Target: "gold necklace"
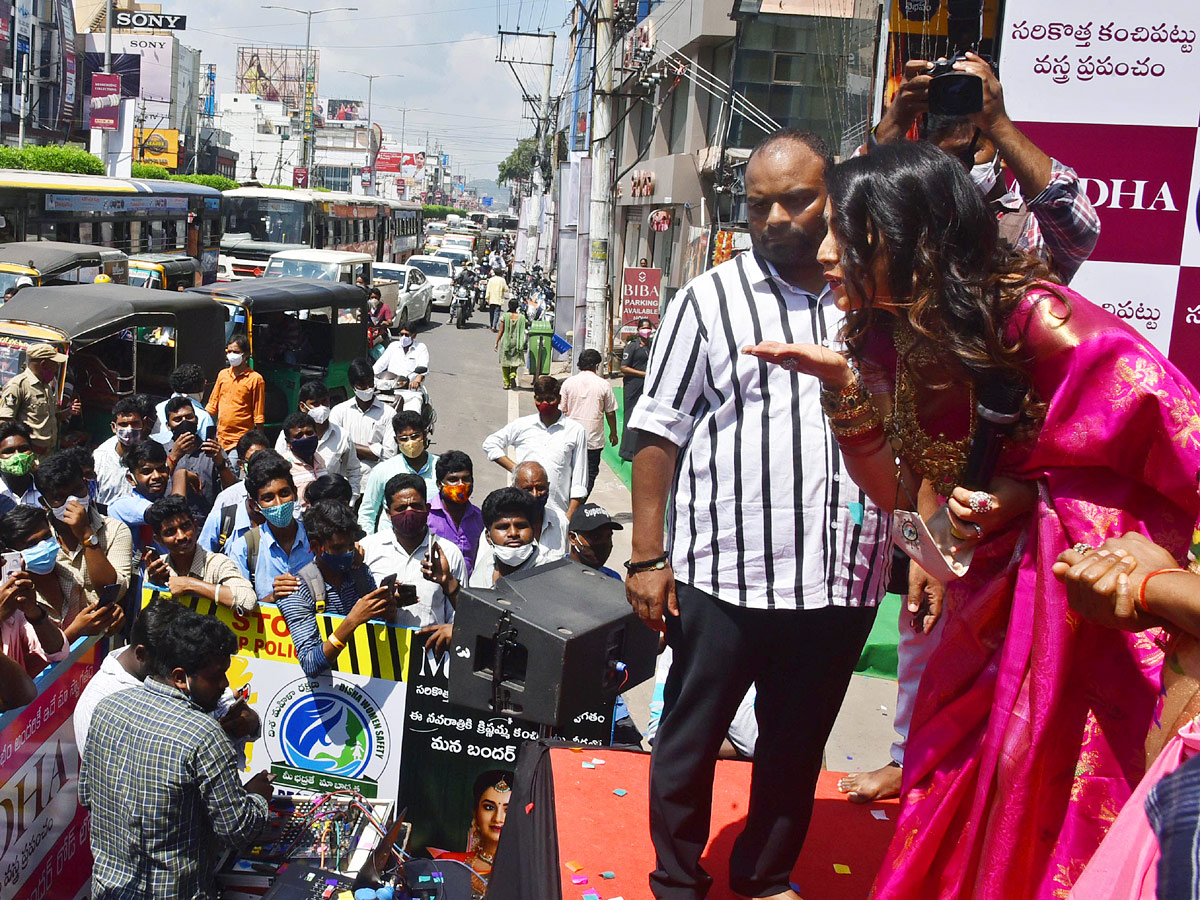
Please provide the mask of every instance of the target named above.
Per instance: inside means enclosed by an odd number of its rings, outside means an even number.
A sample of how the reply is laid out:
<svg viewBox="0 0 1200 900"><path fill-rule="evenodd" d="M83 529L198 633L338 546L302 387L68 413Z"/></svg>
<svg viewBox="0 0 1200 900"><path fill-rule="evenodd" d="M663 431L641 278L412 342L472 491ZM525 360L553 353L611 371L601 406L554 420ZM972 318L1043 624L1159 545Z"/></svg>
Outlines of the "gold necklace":
<svg viewBox="0 0 1200 900"><path fill-rule="evenodd" d="M894 452L905 459L943 496L948 496L961 479L976 429L975 393L973 383L968 381L969 427L966 437L957 441L948 439L940 432L936 438L930 437L921 425L917 412L917 400L912 367L938 363L940 359L931 348L924 346L913 349L917 339L907 321L901 318L894 329L894 342L897 356L895 395L892 409L884 421Z"/></svg>
<svg viewBox="0 0 1200 900"><path fill-rule="evenodd" d="M489 866L493 864L494 860L494 853L492 856L488 856L481 848L477 848L475 854L478 859L486 862Z"/></svg>

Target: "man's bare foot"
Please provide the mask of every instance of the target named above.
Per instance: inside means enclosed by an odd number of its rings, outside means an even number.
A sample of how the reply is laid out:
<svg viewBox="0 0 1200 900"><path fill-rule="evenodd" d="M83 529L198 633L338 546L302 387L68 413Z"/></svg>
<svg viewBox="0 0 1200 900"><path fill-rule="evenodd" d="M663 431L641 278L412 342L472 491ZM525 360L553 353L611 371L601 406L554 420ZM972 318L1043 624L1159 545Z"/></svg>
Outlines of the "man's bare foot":
<svg viewBox="0 0 1200 900"><path fill-rule="evenodd" d="M848 774L838 781L838 791L848 794L849 801L857 803L866 803L898 797L901 790L902 768L894 762L873 771Z"/></svg>

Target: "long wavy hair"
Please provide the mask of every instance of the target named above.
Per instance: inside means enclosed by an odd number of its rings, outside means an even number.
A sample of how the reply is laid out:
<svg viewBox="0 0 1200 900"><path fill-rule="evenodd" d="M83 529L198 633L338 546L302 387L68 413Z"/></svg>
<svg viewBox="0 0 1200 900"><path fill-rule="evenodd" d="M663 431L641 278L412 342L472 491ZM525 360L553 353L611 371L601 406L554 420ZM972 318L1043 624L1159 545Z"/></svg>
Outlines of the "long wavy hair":
<svg viewBox="0 0 1200 900"><path fill-rule="evenodd" d="M831 227L840 244L844 281L857 296L867 298L863 307L848 314L843 335L852 356L862 358L870 337L893 321L870 301L878 295L887 295L915 333L914 351L924 346L948 366L947 380L958 380L964 373L954 371L955 362L976 385L999 376L1028 389L1029 377L1021 340L1006 337L1005 329L1018 303L1031 288L1055 280L1044 260L1016 251L1000 239L997 220L960 162L928 143L908 141L876 147L869 154L847 160L831 169L826 181L833 215ZM877 284L874 273L878 254L885 254L888 284ZM1026 398L1027 413L1036 401Z"/></svg>

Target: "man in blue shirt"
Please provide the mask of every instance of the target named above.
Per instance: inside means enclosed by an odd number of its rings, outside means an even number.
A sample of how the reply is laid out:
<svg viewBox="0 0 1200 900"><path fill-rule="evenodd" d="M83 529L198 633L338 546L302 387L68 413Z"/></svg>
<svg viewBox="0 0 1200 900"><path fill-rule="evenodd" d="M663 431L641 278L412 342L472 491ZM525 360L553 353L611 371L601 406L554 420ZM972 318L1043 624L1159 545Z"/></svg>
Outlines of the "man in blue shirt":
<svg viewBox="0 0 1200 900"><path fill-rule="evenodd" d="M239 480L218 494L209 513L205 519L198 539L199 545L213 552L222 552L227 543L242 535L252 527L263 524L264 519L251 512L244 479ZM237 446L237 458L240 468L244 471L252 457L260 451L270 449L270 444L264 432L254 428L239 439Z"/></svg>
<svg viewBox="0 0 1200 900"><path fill-rule="evenodd" d="M303 524L294 518L297 496L289 464L272 451L268 455L265 451L248 466L245 482L251 509L265 518L265 525L252 528L228 544L227 554L255 586L255 593L260 601L275 603L296 590L300 583L298 572L314 560Z"/></svg>
<svg viewBox="0 0 1200 900"><path fill-rule="evenodd" d="M169 444L173 439L172 431L167 422L166 406L170 399L177 397L188 397L195 412L199 434L204 435L208 433L208 429L215 424L210 414L206 411L202 399L205 386L205 377L203 369L198 364L191 363L178 366L170 375L169 382L172 392L171 398L154 406L155 422L152 437L164 444Z"/></svg>
<svg viewBox="0 0 1200 900"><path fill-rule="evenodd" d="M169 467L167 450L160 442L148 439L139 442L126 450L121 460L128 470L127 477L134 488L132 493L118 498L110 503L107 511L109 516L122 522L130 528L135 554L153 542L153 536L145 523L144 514L152 503L170 493L186 496L190 477L192 483L198 485L198 476L180 467L172 474Z"/></svg>

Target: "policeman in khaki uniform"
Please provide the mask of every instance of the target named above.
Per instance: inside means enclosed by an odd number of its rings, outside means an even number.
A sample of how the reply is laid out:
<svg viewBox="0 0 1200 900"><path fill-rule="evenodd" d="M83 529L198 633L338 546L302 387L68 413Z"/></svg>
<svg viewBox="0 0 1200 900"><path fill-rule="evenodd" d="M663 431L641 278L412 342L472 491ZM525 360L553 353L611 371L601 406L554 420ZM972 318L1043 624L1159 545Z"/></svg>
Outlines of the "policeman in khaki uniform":
<svg viewBox="0 0 1200 900"><path fill-rule="evenodd" d="M78 414L82 408L76 399L69 408L58 409L58 384L59 368L68 358L49 343L38 343L27 349L27 369L11 379L0 394L0 419L21 421L30 428L33 447L38 454L44 455L54 449L58 440L59 420Z"/></svg>

